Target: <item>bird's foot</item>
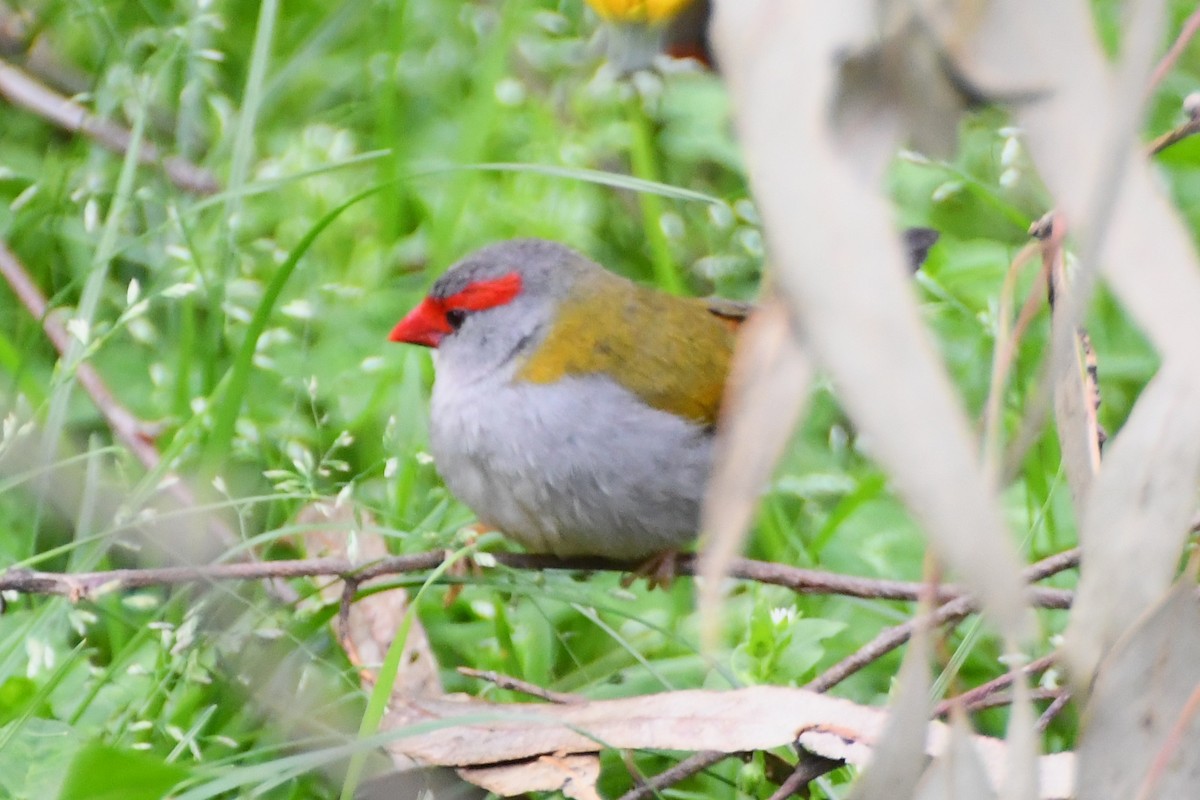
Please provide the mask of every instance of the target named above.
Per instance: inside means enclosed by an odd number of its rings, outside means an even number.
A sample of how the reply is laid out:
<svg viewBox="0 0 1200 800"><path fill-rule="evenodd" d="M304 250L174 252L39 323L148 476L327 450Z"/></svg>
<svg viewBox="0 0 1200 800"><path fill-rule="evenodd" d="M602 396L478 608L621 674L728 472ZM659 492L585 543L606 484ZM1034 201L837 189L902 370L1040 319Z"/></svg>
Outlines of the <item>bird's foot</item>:
<svg viewBox="0 0 1200 800"><path fill-rule="evenodd" d="M648 558L629 573L623 576L620 583L623 588L627 588L640 578L645 578L650 591L660 586L665 590L670 588L677 574L677 562L680 554L679 550L669 549L657 553Z"/></svg>

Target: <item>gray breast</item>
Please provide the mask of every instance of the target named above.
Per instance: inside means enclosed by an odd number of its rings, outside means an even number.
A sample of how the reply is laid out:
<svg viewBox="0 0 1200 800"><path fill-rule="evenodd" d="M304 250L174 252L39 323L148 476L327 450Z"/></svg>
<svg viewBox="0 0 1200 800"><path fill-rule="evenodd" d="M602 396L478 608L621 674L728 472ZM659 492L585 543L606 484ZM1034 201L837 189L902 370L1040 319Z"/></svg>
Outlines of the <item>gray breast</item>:
<svg viewBox="0 0 1200 800"><path fill-rule="evenodd" d="M533 552L634 559L686 544L697 535L700 507L711 463L712 435L705 428L647 406L614 382L598 376L570 377L550 386L513 381L505 374L467 384L457 381L452 371L439 370L431 413L431 449L439 470L450 490L486 523L494 526Z"/></svg>

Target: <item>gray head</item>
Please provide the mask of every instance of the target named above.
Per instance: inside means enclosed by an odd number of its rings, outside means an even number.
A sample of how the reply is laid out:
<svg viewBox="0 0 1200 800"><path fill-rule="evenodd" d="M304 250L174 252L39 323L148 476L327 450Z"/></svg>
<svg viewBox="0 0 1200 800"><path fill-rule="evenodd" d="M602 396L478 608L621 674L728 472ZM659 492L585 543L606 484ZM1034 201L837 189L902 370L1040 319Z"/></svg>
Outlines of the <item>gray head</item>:
<svg viewBox="0 0 1200 800"><path fill-rule="evenodd" d="M575 251L559 243L537 239L516 239L487 246L461 259L436 281L426 298L393 328L389 340L438 348L439 372L445 365L460 369L489 370L506 364L516 356L537 346L552 320L562 299L576 286L581 277L604 273L603 269Z"/></svg>

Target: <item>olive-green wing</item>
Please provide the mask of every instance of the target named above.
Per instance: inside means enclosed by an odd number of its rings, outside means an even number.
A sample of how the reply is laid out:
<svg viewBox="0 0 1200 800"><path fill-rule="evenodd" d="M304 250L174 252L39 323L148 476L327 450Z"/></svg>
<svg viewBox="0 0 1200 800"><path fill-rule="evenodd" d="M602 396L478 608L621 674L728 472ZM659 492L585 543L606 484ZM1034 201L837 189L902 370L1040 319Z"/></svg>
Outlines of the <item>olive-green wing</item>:
<svg viewBox="0 0 1200 800"><path fill-rule="evenodd" d="M735 339L734 320L743 319L749 307L722 300L720 311L713 308L711 301L671 296L616 279L596 286L586 297L565 302L540 348L523 365L517 377L535 383L552 383L566 376L600 374L609 376L649 405L710 427L716 423Z"/></svg>

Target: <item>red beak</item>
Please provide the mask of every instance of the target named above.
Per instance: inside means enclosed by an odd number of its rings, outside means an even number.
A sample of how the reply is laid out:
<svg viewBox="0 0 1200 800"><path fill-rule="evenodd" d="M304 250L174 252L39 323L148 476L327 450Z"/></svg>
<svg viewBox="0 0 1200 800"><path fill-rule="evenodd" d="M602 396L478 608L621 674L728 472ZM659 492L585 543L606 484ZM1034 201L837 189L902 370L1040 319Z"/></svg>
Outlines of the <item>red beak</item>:
<svg viewBox="0 0 1200 800"><path fill-rule="evenodd" d="M395 326L388 337L390 341L413 344L436 348L444 336L452 332L453 328L448 323L441 303L427 297Z"/></svg>

